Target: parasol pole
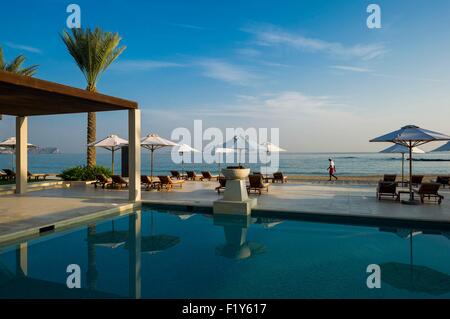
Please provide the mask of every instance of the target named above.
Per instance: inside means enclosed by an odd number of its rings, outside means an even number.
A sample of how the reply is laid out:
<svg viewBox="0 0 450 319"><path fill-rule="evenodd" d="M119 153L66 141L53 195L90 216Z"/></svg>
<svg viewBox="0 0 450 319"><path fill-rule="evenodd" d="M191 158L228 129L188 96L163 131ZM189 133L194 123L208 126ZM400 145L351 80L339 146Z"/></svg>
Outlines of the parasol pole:
<svg viewBox="0 0 450 319"><path fill-rule="evenodd" d="M151 180L153 180L153 162L154 156L153 152L154 154L154 149L152 145L151 152Z"/></svg>
<svg viewBox="0 0 450 319"><path fill-rule="evenodd" d="M412 141L409 141L409 186L410 196L410 200L412 203L414 199L413 196L412 179Z"/></svg>
<svg viewBox="0 0 450 319"><path fill-rule="evenodd" d="M114 175L114 159L115 149L113 146L112 151L112 160L111 167L112 175Z"/></svg>
<svg viewBox="0 0 450 319"><path fill-rule="evenodd" d="M404 159L405 153L402 153L402 187L404 187Z"/></svg>
<svg viewBox="0 0 450 319"><path fill-rule="evenodd" d="M182 164L181 162L182 166L182 176L184 176L184 152L179 152L182 158Z"/></svg>

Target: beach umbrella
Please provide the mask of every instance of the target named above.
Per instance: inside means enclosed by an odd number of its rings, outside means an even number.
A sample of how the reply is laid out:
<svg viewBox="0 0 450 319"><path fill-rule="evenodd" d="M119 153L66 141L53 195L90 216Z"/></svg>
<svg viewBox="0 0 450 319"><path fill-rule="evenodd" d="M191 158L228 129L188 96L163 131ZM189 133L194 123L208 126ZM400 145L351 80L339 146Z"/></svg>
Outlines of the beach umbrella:
<svg viewBox="0 0 450 319"><path fill-rule="evenodd" d="M221 170L220 168L221 164L221 160L222 154L228 154L236 152L233 149L229 148L218 147L214 149L215 154L219 154L218 161L218 165L219 177L221 174Z"/></svg>
<svg viewBox="0 0 450 319"><path fill-rule="evenodd" d="M389 147L379 152L380 153L391 153L402 154L402 186L404 183L404 158L405 154L409 153L409 149L406 147L402 145L395 144L395 145ZM413 153L419 154L423 154L426 152L417 147L413 147L412 152Z"/></svg>
<svg viewBox="0 0 450 319"><path fill-rule="evenodd" d="M196 149L186 144L182 143L183 144L179 144L176 148L176 150L180 155L182 159L182 177L184 174L184 153L191 153L193 152L198 153L200 152Z"/></svg>
<svg viewBox="0 0 450 319"><path fill-rule="evenodd" d="M449 152L450 150L450 142L447 142L447 143L431 151L432 152Z"/></svg>
<svg viewBox="0 0 450 319"><path fill-rule="evenodd" d="M410 265L402 263L392 262L380 264L382 276L381 277L383 281L398 289L414 292L426 293L432 295L436 295L448 294L450 291L450 277L448 274L438 271L426 266Z"/></svg>
<svg viewBox="0 0 450 319"><path fill-rule="evenodd" d="M450 292L450 275L440 272L429 267L416 265L413 264L413 237L423 233L422 231L402 228L380 228L380 231L392 232L402 239L409 239L410 260L409 263L389 262L380 264L382 276L381 275L382 280L395 288L415 292L427 293L433 295L440 295Z"/></svg>
<svg viewBox="0 0 450 319"><path fill-rule="evenodd" d="M87 240L88 242L97 246L105 247L114 249L121 246L127 242L128 236L128 231L119 231L115 230L114 220L112 223L112 227L110 231L101 232L89 235Z"/></svg>
<svg viewBox="0 0 450 319"><path fill-rule="evenodd" d="M150 222L150 235L141 237L141 252L143 253L156 254L163 251L175 246L181 242L180 237L171 235L163 234L155 234L154 217L153 213L151 213ZM126 249L128 249L128 242L125 246Z"/></svg>
<svg viewBox="0 0 450 319"><path fill-rule="evenodd" d="M16 137L10 137L2 141L0 141L0 147L5 148L10 150L10 154L12 155L11 160L11 167L13 171L14 169L14 158L16 147ZM28 143L28 148L38 148L37 146L32 144Z"/></svg>
<svg viewBox="0 0 450 319"><path fill-rule="evenodd" d="M450 140L450 136L440 133L424 129L414 125L403 126L401 129L389 133L371 140L369 142L389 142L404 146L408 148L410 161L409 164L409 181L410 179L409 188L410 197L409 201L403 201L403 203L410 204L414 204L418 203L413 200L414 197L411 180L412 178L412 149L419 146L430 142L437 141L446 141Z"/></svg>
<svg viewBox="0 0 450 319"><path fill-rule="evenodd" d="M241 162L242 152L248 151L258 151L259 147L259 145L254 141L249 138L249 137L241 135L235 135L233 138L225 142L222 146L223 148L227 148L232 149L236 152L238 153L238 166L241 166Z"/></svg>
<svg viewBox="0 0 450 319"><path fill-rule="evenodd" d="M128 145L128 141L116 135L110 135L105 138L101 140L88 144L88 146L102 148L111 151L112 156L112 160L111 167L112 173L114 176L114 157L115 151L117 151L121 146Z"/></svg>
<svg viewBox="0 0 450 319"><path fill-rule="evenodd" d="M270 142L264 142L259 145L259 149L265 153L265 155L269 156L272 153L286 152L286 150ZM266 167L266 178L267 176L267 165Z"/></svg>
<svg viewBox="0 0 450 319"><path fill-rule="evenodd" d="M173 147L179 145L169 140L165 139L161 137L156 134L150 134L146 136L141 140L141 146L151 151L151 177L153 180L153 165L154 151L165 147Z"/></svg>

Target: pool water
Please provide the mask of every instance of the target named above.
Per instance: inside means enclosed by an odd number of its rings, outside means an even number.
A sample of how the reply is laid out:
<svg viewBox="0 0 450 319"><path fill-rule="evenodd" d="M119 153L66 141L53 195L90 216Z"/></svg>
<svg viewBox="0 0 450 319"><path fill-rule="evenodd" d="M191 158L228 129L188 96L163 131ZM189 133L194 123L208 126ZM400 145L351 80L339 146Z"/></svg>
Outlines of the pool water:
<svg viewBox="0 0 450 319"><path fill-rule="evenodd" d="M220 217L193 212L165 211L144 207L142 211L111 220L104 220L77 230L54 234L13 246L0 248L0 298L231 298L450 298L450 236L447 232L356 226L283 220L275 218L254 217L250 218ZM367 285L367 265L378 264L381 270L381 288L369 289ZM80 265L81 289L68 289L66 283L69 274L65 271L70 264Z"/></svg>

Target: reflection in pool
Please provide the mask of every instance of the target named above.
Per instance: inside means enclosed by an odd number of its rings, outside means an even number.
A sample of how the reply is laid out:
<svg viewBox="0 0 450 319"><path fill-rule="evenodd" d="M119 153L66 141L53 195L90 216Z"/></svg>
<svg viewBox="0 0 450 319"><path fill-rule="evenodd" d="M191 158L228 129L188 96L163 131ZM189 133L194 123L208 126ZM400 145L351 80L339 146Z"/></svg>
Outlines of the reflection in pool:
<svg viewBox="0 0 450 319"><path fill-rule="evenodd" d="M214 216L195 212L165 211L144 207L142 211L110 220L103 220L77 230L58 233L0 248L0 297L5 298L236 298L405 298L450 297L450 241L445 231L379 227L367 227L283 220L278 218ZM382 285L380 289L369 289L365 283L369 274L365 271L369 264L380 264ZM81 270L81 289L68 289L66 285L68 274L65 269L71 264L78 264Z"/></svg>

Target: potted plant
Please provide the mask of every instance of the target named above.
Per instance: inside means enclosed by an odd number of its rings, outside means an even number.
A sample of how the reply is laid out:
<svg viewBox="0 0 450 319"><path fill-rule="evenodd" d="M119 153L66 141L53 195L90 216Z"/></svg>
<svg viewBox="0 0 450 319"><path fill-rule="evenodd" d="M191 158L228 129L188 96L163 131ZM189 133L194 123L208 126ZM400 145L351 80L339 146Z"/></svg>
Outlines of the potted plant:
<svg viewBox="0 0 450 319"><path fill-rule="evenodd" d="M229 180L243 180L247 178L250 173L250 169L240 165L238 166L229 166L226 168L222 169L222 173L228 181Z"/></svg>

